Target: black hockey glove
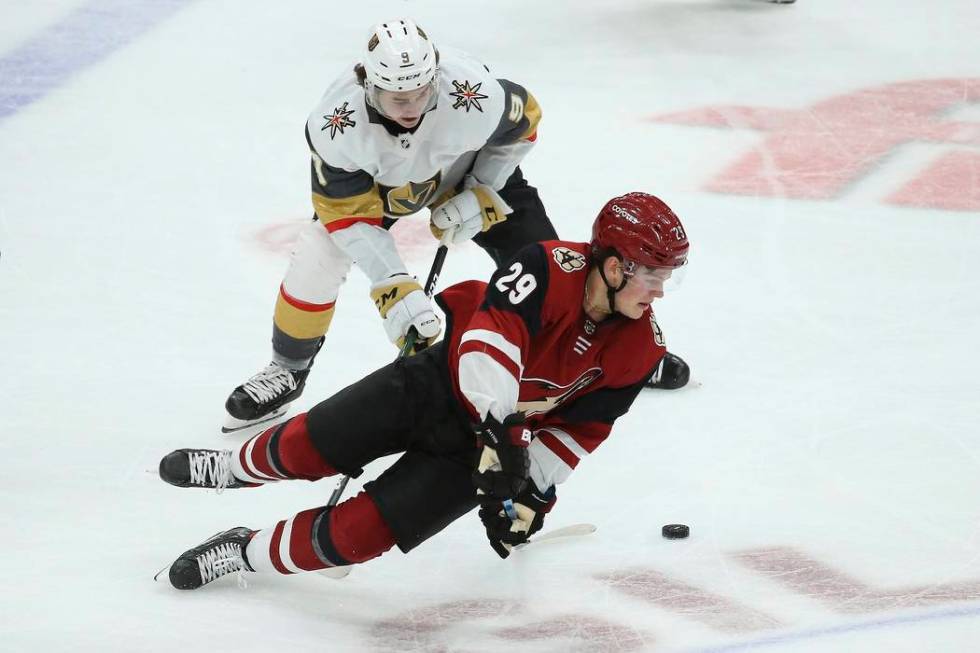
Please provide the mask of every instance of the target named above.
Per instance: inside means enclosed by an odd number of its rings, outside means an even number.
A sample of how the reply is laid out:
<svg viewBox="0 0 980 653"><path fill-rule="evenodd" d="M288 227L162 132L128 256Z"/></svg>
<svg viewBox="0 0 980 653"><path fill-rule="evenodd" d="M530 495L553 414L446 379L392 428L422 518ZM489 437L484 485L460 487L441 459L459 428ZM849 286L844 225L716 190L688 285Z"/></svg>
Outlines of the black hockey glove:
<svg viewBox="0 0 980 653"><path fill-rule="evenodd" d="M531 441L531 433L524 423L524 415L518 412L506 417L502 424L489 415L483 423L475 428L482 442L483 446L477 470L473 472L472 479L478 494L497 500L510 499L520 494L527 487L530 469L530 461L527 449Z"/></svg>
<svg viewBox="0 0 980 653"><path fill-rule="evenodd" d="M479 515L485 527L491 547L502 558L506 558L510 555L512 547L526 543L530 537L542 528L545 516L552 508L556 500L555 487L551 486L546 492L540 492L532 481L527 489L513 500L513 510L517 516L516 520L508 517L506 508L501 501L487 501L482 504Z"/></svg>

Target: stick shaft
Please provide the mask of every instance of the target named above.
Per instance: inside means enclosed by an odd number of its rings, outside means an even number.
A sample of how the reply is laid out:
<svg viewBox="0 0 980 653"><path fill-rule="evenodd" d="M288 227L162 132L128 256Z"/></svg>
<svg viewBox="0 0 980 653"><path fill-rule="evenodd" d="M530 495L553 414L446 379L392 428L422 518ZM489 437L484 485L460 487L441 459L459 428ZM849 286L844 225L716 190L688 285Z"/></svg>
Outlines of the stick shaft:
<svg viewBox="0 0 980 653"><path fill-rule="evenodd" d="M441 239L427 277L424 288L425 295L431 300L440 274L446 258L454 230L450 229L444 232ZM351 478L345 475L340 481L328 500L327 506L332 507L337 504ZM418 337L418 334L414 327L409 329L403 346L398 355L399 358L406 356L412 349Z"/></svg>

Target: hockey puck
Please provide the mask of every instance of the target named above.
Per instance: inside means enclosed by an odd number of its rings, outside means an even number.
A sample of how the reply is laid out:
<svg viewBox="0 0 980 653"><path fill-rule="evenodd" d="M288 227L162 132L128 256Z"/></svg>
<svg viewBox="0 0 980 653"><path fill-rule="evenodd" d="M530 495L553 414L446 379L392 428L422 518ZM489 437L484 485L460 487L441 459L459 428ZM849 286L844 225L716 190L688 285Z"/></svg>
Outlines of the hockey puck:
<svg viewBox="0 0 980 653"><path fill-rule="evenodd" d="M690 530L688 526L683 524L667 524L662 527L662 534L664 538L671 539L681 539L689 537Z"/></svg>

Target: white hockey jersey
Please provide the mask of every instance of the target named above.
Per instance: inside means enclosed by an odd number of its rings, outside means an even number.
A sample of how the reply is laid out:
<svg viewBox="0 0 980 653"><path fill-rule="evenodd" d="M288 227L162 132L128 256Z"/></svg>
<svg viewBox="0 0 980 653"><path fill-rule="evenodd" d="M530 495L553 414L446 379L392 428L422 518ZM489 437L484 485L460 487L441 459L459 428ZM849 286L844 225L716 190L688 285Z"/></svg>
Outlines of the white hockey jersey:
<svg viewBox="0 0 980 653"><path fill-rule="evenodd" d="M364 90L351 72L330 86L308 119L306 132L313 159L312 172L313 202L317 216L332 235L361 223L381 228L384 217L396 219L437 204L459 191L466 174L499 191L534 143L541 111L534 97L518 84L493 77L484 65L461 51L440 47L438 102L411 131L401 129L367 105ZM343 247L345 238L334 239Z"/></svg>

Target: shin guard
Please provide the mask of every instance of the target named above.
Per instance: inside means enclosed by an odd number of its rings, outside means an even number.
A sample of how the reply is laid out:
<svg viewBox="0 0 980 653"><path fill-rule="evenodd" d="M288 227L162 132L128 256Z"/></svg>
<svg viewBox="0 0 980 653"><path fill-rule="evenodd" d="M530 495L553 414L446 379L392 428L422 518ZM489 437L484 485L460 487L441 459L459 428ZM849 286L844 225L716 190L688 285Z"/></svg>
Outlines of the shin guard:
<svg viewBox="0 0 980 653"><path fill-rule="evenodd" d="M302 413L283 423L266 430L242 444L231 460L231 468L235 477L249 482L262 483L288 479L317 480L324 477L334 475L338 472L325 461L311 442L306 424L306 414Z"/></svg>
<svg viewBox="0 0 980 653"><path fill-rule="evenodd" d="M394 536L383 520L376 506L367 494L362 492L357 496L344 502L333 508L317 508L304 511L289 519L281 521L273 527L258 531L248 545L245 556L251 568L258 572L276 572L282 574L292 574L364 562L380 555L395 546Z"/></svg>

